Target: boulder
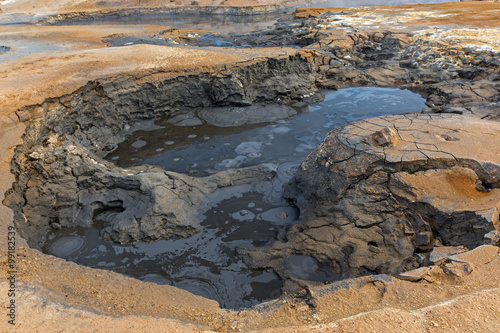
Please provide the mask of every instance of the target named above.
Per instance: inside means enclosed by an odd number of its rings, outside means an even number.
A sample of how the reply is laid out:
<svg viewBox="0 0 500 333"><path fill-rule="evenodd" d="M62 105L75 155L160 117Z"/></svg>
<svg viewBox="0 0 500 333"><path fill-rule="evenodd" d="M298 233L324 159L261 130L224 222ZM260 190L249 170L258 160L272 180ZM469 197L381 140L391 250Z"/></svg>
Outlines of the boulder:
<svg viewBox="0 0 500 333"><path fill-rule="evenodd" d="M438 265L442 263L447 261L450 256L461 253L466 252L466 249L462 246L454 246L450 247L440 246L435 246L429 255L429 263L433 265Z"/></svg>

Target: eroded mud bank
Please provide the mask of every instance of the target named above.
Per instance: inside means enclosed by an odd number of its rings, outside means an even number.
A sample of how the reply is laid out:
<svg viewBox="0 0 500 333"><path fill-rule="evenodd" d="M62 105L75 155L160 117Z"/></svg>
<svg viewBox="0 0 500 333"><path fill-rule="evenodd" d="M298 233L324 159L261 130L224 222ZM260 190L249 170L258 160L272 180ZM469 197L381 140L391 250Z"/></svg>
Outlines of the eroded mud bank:
<svg viewBox="0 0 500 333"><path fill-rule="evenodd" d="M244 170L231 170L208 178L200 179L156 169L133 168L125 170L103 161L101 157L123 139L120 134L125 126L137 119L151 118L192 108L213 105L250 105L254 102L274 101L289 101L313 95L316 89L314 68L307 60L311 54L307 52L293 56L245 63L230 70L222 68L216 73L180 76L157 82L136 83L142 78L132 78L89 83L71 95L48 100L41 105L25 107L20 114L29 114L31 122L24 138L24 145L18 149L13 165L19 181L9 200L16 211L19 230L32 246L38 247L48 227L89 226L94 215L107 209L122 210L115 226L122 236L109 235L116 241L152 240L176 236L187 236L200 229L196 221L197 208L214 189L226 186L245 184L257 178L266 178L272 174L272 170L263 166ZM33 224L24 222L25 219L38 221ZM144 229L147 224L153 229Z"/></svg>

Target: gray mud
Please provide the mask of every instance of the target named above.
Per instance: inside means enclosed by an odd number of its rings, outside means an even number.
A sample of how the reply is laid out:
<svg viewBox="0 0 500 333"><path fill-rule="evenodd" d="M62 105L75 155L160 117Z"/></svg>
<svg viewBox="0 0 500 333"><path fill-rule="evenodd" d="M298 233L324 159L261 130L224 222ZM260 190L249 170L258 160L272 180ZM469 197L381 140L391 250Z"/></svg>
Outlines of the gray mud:
<svg viewBox="0 0 500 333"><path fill-rule="evenodd" d="M97 226L105 227L107 222L120 212L107 212L96 217L93 229L68 228L50 232L44 251L88 266L113 270L136 278L161 284L169 284L218 301L222 307L233 308L247 307L281 296L281 280L275 273L249 268L238 255L237 248L257 248L282 237L299 218L298 210L282 199L284 185L291 179L300 163L331 129L354 120L386 114L417 111L424 107L424 99L408 90L373 88L352 88L334 92L326 92L323 102L295 108L260 105L244 108L205 108L198 111L163 118L152 124L150 120L137 125L143 129L133 132L107 159L127 168L132 164L151 164L156 158L164 169L200 174L263 163L276 163L276 176L271 181L228 188L214 192L203 203L197 217L203 230L189 238L161 240L152 243L140 242L130 245L118 245L110 241L102 241ZM293 278L307 278L325 282L329 268L311 258L299 266L293 257L286 262ZM228 122L228 111L231 117L234 110L245 110L245 117ZM242 122L260 124L242 126ZM304 263L311 263L304 271ZM207 124L205 119L210 119L212 124Z"/></svg>
<svg viewBox="0 0 500 333"><path fill-rule="evenodd" d="M425 99L407 90L367 87L345 89L335 92L326 92L322 102L307 106L295 105L295 109L286 109L282 106L282 110L296 110L296 116L291 112L284 113L279 117L271 112L271 118L267 118L267 124L238 126L243 119L247 122L262 121L267 110L273 111L276 107L257 106L248 107L245 118L240 118L231 124L226 117L233 110L246 110L246 107L218 108L205 108L198 111L186 114L182 117L168 117L157 120L155 124L160 128L151 131L139 130L132 134L112 152L105 157L120 167L126 167L145 164L158 165L168 170L196 175L204 175L231 168L243 167L266 163L274 163L278 165L291 162L299 164L323 139L326 134L334 128L356 120L382 115L418 111L425 107ZM196 119L203 123L195 126L178 126L188 119L193 123ZM210 119L211 123L216 123L225 126L219 127L207 123L205 119ZM287 115L285 119L275 120ZM251 110L258 110L254 115Z"/></svg>
<svg viewBox="0 0 500 333"><path fill-rule="evenodd" d="M218 203L203 213L201 224L205 231L184 239L173 239L154 242L139 242L132 245L121 245L101 239L98 228L68 228L49 234L49 241L43 251L90 267L113 270L128 276L155 283L172 285L184 289L201 296L216 300L223 308L236 308L247 307L281 296L281 281L277 275L272 272L248 268L236 253L236 248L240 246L250 247L262 245L274 238L280 229L297 220L298 216L296 209L271 205L263 201L263 194L255 192L238 193L233 189L231 195L237 195ZM291 217L287 219L271 218L281 212Z"/></svg>

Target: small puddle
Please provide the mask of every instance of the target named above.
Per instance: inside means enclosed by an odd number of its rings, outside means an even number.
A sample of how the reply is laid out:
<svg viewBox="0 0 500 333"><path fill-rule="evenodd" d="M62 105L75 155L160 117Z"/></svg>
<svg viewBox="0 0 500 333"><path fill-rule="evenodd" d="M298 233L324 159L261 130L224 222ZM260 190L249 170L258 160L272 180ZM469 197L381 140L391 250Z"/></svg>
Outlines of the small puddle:
<svg viewBox="0 0 500 333"><path fill-rule="evenodd" d="M207 199L197 217L205 230L189 238L164 240L150 243L141 242L131 245L120 245L101 240L99 228L109 216L97 216L94 229L70 228L54 231L49 236L43 251L88 266L112 270L135 278L160 284L169 284L217 301L225 308L248 307L280 296L282 284L276 273L249 269L238 255L237 247L258 247L283 236L289 226L298 220L299 212L282 199L283 185L289 181L302 161L324 138L334 128L356 120L377 116L417 111L425 107L425 98L407 90L366 87L326 92L324 101L307 106L297 104L292 107L258 105L251 107L209 108L151 121L144 121L127 130L129 137L105 158L123 167L144 164L157 164L168 170L200 176L227 169L269 163L276 165L278 177L271 181L219 190ZM288 260L287 264L295 277L323 281L330 271L319 263L298 256ZM297 264L310 261L310 265Z"/></svg>
<svg viewBox="0 0 500 333"><path fill-rule="evenodd" d="M0 62L11 60L14 60L18 58L28 56L35 53L52 52L66 48L52 43L48 43L44 41L30 40L25 39L21 40L9 39L3 39L1 42L12 46L14 47L6 46L0 46Z"/></svg>
<svg viewBox="0 0 500 333"><path fill-rule="evenodd" d="M15 26L26 25L34 23L39 20L44 18L46 16L37 14L36 15L30 14L26 14L14 13L12 14L1 14L0 17L0 26Z"/></svg>

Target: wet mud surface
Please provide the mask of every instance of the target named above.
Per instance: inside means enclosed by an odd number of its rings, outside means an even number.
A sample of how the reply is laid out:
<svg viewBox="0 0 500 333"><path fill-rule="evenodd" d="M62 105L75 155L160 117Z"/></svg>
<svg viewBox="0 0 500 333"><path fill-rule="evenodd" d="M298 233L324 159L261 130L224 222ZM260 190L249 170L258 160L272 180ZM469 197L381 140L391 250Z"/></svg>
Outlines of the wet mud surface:
<svg viewBox="0 0 500 333"><path fill-rule="evenodd" d="M383 115L418 111L425 107L425 99L407 90L367 87L345 89L335 92L324 91L325 98L322 102L306 106L296 105L285 119L273 120L271 115L268 124L239 126L216 126L208 124L203 118L204 109L172 118L168 117L154 122L159 128L149 131L138 130L134 132L110 154L105 157L120 167L126 167L144 164L158 165L168 170L194 174L199 173L204 174L229 168L252 166L262 163L300 163L323 139L328 132L337 127L358 120ZM231 115L233 123L240 119L237 112L248 113L245 107L241 107ZM217 112L226 110L214 108L206 111L217 116ZM271 106L259 105L266 115L271 112L264 111ZM266 121L259 114L255 114L258 121Z"/></svg>
<svg viewBox="0 0 500 333"><path fill-rule="evenodd" d="M281 293L281 280L272 272L251 269L237 256L236 247L243 246L257 246L274 238L279 229L295 221L298 217L297 209L289 207L277 207L263 202L261 193L247 192L229 199L223 200L202 214L201 225L205 230L187 239L165 240L150 243L140 242L133 245L121 245L102 240L98 229L68 228L52 234L48 236L49 242L44 248L45 252L91 267L112 270L125 275L161 285L167 284L187 290L197 295L216 300L223 308L236 308L247 307L279 297Z"/></svg>

